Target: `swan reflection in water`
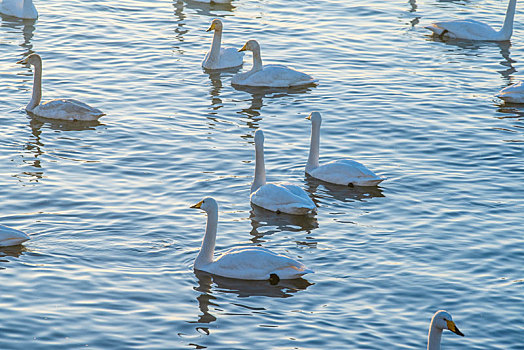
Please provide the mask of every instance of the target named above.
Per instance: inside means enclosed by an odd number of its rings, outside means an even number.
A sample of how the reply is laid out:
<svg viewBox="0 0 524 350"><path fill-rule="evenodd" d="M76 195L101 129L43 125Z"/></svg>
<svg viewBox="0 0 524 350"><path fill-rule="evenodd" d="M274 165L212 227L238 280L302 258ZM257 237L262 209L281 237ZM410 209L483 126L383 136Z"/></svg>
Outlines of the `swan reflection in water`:
<svg viewBox="0 0 524 350"><path fill-rule="evenodd" d="M314 202L317 204L322 201L323 198L333 198L342 202L359 201L366 201L373 198L380 197L385 197L380 186L362 187L358 186L352 187L333 184L319 180L305 173L306 181L306 191L312 194Z"/></svg>
<svg viewBox="0 0 524 350"><path fill-rule="evenodd" d="M188 323L210 323L216 321L216 317L210 313L210 309L224 309L220 305L216 303L216 298L213 294L221 293L230 294L235 294L239 298L246 298L254 296L260 296L278 298L287 298L300 291L306 289L313 284L302 278L287 280L281 280L277 283L272 285L270 281L258 281L234 279L213 275L206 272L195 270L194 272L198 281L198 285L193 289L201 293L197 298L201 314L197 321L191 321ZM259 310L265 310L263 307ZM249 309L253 307L245 307Z"/></svg>
<svg viewBox="0 0 524 350"><path fill-rule="evenodd" d="M34 35L35 25L36 19L23 19L4 15L0 13L0 18L2 19L1 28L9 28L13 29L17 32L21 30L22 35L24 40L19 46L25 49L24 57L32 53L33 53L32 48L33 46L31 41Z"/></svg>

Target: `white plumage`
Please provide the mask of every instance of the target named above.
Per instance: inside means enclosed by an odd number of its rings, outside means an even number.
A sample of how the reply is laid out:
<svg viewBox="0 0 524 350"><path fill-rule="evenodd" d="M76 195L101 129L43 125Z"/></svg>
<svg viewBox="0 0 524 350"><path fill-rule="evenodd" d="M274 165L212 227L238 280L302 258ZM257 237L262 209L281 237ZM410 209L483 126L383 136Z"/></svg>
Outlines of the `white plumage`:
<svg viewBox="0 0 524 350"><path fill-rule="evenodd" d="M305 265L291 258L271 252L270 250L258 247L244 247L234 248L224 253L214 261L214 255L218 218L218 205L213 198L208 197L191 207L194 208L199 208L205 211L208 215L205 235L202 244L201 249L194 263L194 269L229 278L252 280L285 279L293 279L298 278L307 273L313 273L312 270L307 269Z"/></svg>
<svg viewBox="0 0 524 350"><path fill-rule="evenodd" d="M38 19L38 13L34 5L32 0L3 0L0 6L0 13L10 16L26 19Z"/></svg>
<svg viewBox="0 0 524 350"><path fill-rule="evenodd" d="M42 95L41 89L42 81L42 62L41 57L37 54L33 53L25 59L18 62L17 63L33 65L35 69L34 76L32 99L26 107L27 111L37 116L51 119L68 120L92 121L96 120L105 114L100 110L90 106L80 101L72 99L56 99L40 104Z"/></svg>
<svg viewBox="0 0 524 350"><path fill-rule="evenodd" d="M266 184L266 180L264 156L264 136L262 130L255 131L255 176L251 188L250 203L271 211L297 215L303 215L316 211L316 206L306 192L301 188L295 185L289 184Z"/></svg>
<svg viewBox="0 0 524 350"><path fill-rule="evenodd" d="M0 225L0 247L2 247L18 245L30 239L28 235L23 232L6 226Z"/></svg>
<svg viewBox="0 0 524 350"><path fill-rule="evenodd" d="M434 315L431 321L428 333L428 339L427 350L440 350L441 338L443 330L447 329L453 332L458 335L465 336L456 326L450 314L443 310L438 310Z"/></svg>
<svg viewBox="0 0 524 350"><path fill-rule="evenodd" d="M458 39L482 41L505 41L510 39L512 34L514 17L516 9L516 0L510 0L507 9L505 20L502 27L498 32L486 24L475 20L458 20L438 22L424 28L431 30L435 35L454 39Z"/></svg>
<svg viewBox="0 0 524 350"><path fill-rule="evenodd" d="M223 28L223 25L220 19L214 19L211 24L211 25L207 31L215 30L212 45L210 51L206 55L202 63L202 67L208 69L222 69L238 67L243 64L244 53L239 51L234 48L221 48L221 40Z"/></svg>
<svg viewBox="0 0 524 350"><path fill-rule="evenodd" d="M522 81L519 81L502 89L497 96L499 98L509 103L524 103L524 86Z"/></svg>
<svg viewBox="0 0 524 350"><path fill-rule="evenodd" d="M340 185L367 186L375 186L384 180L362 164L353 160L345 159L333 161L325 164L319 165L320 128L322 120L321 116L319 112L312 112L306 119L311 120L312 127L311 130L311 139L309 155L305 170L307 174L320 180Z"/></svg>
<svg viewBox="0 0 524 350"><path fill-rule="evenodd" d="M250 71L236 74L232 79L232 84L243 86L266 87L283 88L300 86L312 84L318 82L313 77L305 73L300 72L286 66L273 64L264 66L262 62L259 43L255 40L250 40L238 51L252 51L253 55L253 66Z"/></svg>

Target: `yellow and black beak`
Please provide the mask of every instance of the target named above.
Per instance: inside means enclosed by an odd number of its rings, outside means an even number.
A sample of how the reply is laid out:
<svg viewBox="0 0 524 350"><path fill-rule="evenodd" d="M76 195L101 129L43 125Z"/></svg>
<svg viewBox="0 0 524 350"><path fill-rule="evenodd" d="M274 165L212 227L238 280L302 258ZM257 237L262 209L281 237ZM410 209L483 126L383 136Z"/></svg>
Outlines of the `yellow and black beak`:
<svg viewBox="0 0 524 350"><path fill-rule="evenodd" d="M446 319L447 325L449 330L456 334L460 336L464 336L464 334L458 329L453 321L447 320Z"/></svg>
<svg viewBox="0 0 524 350"><path fill-rule="evenodd" d="M192 206L189 207L191 208L201 208L201 206L204 200L201 201L196 204Z"/></svg>
<svg viewBox="0 0 524 350"><path fill-rule="evenodd" d="M311 114L306 117L305 118L305 119L310 120L311 120Z"/></svg>
<svg viewBox="0 0 524 350"><path fill-rule="evenodd" d="M214 21L211 25L206 31L207 32L214 30L215 30L215 24Z"/></svg>
<svg viewBox="0 0 524 350"><path fill-rule="evenodd" d="M247 49L247 42L242 48L238 50L240 52L248 50Z"/></svg>
<svg viewBox="0 0 524 350"><path fill-rule="evenodd" d="M26 56L26 58L16 62L18 64L27 64L28 59Z"/></svg>

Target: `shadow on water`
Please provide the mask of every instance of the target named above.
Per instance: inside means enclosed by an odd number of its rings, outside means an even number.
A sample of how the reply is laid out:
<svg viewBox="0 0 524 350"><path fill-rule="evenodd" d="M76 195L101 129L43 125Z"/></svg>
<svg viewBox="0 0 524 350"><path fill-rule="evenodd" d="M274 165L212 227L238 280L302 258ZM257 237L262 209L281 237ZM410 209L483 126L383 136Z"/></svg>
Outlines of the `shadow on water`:
<svg viewBox="0 0 524 350"><path fill-rule="evenodd" d="M510 57L511 53L510 51L511 45L510 41L495 42L487 41L475 41L440 38L439 36L432 35L428 35L428 41L440 42L460 50L455 51L467 56L480 56L478 52L479 49L487 47L498 47L498 48L503 60L498 63L505 68L498 71L507 82L509 86L511 82L511 75L517 71L512 65L517 62Z"/></svg>
<svg viewBox="0 0 524 350"><path fill-rule="evenodd" d="M0 15L1 20L2 18L1 28L11 28L17 31L21 30L23 36L24 42L18 45L26 50L23 56L31 55L33 46L31 41L34 35L35 26L36 20L28 19L22 19L1 14Z"/></svg>
<svg viewBox="0 0 524 350"><path fill-rule="evenodd" d="M366 201L373 198L385 197L381 188L377 186L366 187L354 186L356 187L351 187L329 183L317 179L305 173L306 181L306 186L305 190L311 194L315 203L320 202L322 198L332 198L342 202L361 201Z"/></svg>
<svg viewBox="0 0 524 350"><path fill-rule="evenodd" d="M302 94L309 93L316 85L312 84L307 86L286 88L268 88L231 85L237 90L245 92L251 95L250 99L244 101L250 101L250 105L246 108L242 108L238 113L247 117L246 124L249 128L254 130L258 129L258 122L262 119L260 111L264 105L264 99L275 99ZM248 134L241 137L245 138L251 138L251 135Z"/></svg>
<svg viewBox="0 0 524 350"><path fill-rule="evenodd" d="M28 251L28 249L24 247L24 246L20 244L20 245L5 247L0 247L0 264L3 263L9 263L9 260L5 260L1 258L5 257L10 257L19 258L23 253ZM0 270L1 270L8 268L1 265L0 265Z"/></svg>
<svg viewBox="0 0 524 350"><path fill-rule="evenodd" d="M252 205L251 206L250 217L252 229L250 233L253 237L250 239L254 243L261 243L261 238L265 236L284 231L293 232L299 232L303 231L309 234L315 229L318 228L318 221L315 215L293 215L281 213L280 214ZM312 245L314 242L309 242L304 245ZM267 229L262 232L262 231L265 227Z"/></svg>
<svg viewBox="0 0 524 350"><path fill-rule="evenodd" d="M242 66L237 67L218 70L203 69L204 73L207 74L211 82L211 87L209 92L211 100L211 110L215 111L221 108L223 105L222 99L220 97L220 93L223 87L222 79L222 75L233 75L239 72Z"/></svg>
<svg viewBox="0 0 524 350"><path fill-rule="evenodd" d="M197 278L198 285L192 289L201 293L197 298L201 314L197 321L191 321L187 323L212 323L218 319L210 313L210 308L221 308L215 301L217 299L213 294L218 293L235 294L240 298L245 298L253 296L261 296L277 298L287 298L300 291L308 288L308 287L313 284L302 278L290 280L281 280L276 284L272 284L268 281L253 281L227 278L210 274L206 272L195 270L194 272ZM265 310L263 307L256 310ZM249 309L254 308L245 306Z"/></svg>

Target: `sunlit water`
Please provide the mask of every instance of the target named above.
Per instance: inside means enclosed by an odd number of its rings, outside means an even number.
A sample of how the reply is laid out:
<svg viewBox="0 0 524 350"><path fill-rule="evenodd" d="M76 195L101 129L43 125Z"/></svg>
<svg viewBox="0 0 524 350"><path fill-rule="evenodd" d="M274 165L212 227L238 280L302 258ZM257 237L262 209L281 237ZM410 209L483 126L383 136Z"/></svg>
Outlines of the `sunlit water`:
<svg viewBox="0 0 524 350"><path fill-rule="evenodd" d="M390 1L324 0L311 2L282 0L233 0L231 4L211 6L192 1L35 1L41 17L35 22L2 17L0 31L0 179L1 223L29 232L32 240L21 246L0 250L0 349L245 349L424 349L431 315L438 309L448 309L466 338L445 331L442 341L446 349L524 349L523 146L524 106L503 106L494 96L499 89L520 78L524 60L524 4L518 6L512 43L441 42L430 39L422 26L439 19L473 17L499 27L508 1ZM223 279L193 272L192 265L204 233L205 214L188 206L211 194L220 205L218 251L240 244L259 245L300 260L317 272L297 281L282 281L279 285ZM229 84L234 71L207 74L199 66L213 35L205 31L214 17L224 19L224 44L240 48L251 37L260 41L264 63L286 63L320 80L319 86L295 91L237 90ZM308 220L251 209L248 191L254 169L253 134L259 127L265 131L268 180L290 180L307 190L318 205L318 214ZM378 188L361 190L323 184L304 176L311 124L304 119L313 109L323 112L321 162L351 156L387 178ZM98 124L54 123L31 118L23 109L31 97L32 69L15 63L32 51L42 55L44 63L44 99L67 97L80 99L108 113ZM251 67L251 54L246 54L244 69Z"/></svg>

